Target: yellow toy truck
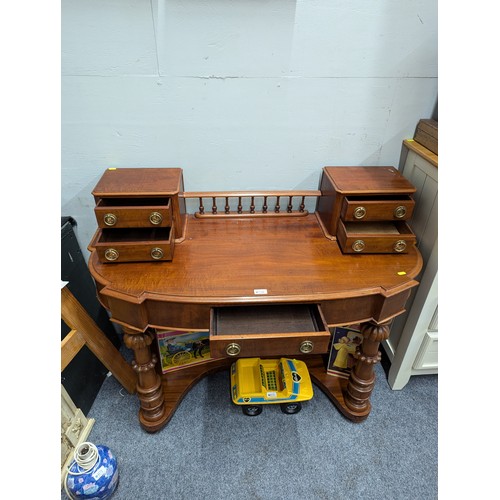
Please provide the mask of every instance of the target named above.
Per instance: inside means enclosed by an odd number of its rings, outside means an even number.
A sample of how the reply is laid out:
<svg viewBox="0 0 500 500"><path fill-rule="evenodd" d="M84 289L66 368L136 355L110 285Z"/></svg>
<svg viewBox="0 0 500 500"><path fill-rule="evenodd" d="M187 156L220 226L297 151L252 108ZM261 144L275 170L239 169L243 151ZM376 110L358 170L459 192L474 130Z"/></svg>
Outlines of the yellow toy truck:
<svg viewBox="0 0 500 500"><path fill-rule="evenodd" d="M301 401L310 400L313 396L313 389L309 373L306 364L302 361L287 358L273 359L247 358L241 358L231 365L231 391L233 403L241 406L244 414L250 416L259 415L262 411L262 404L280 404L281 411L286 414L296 414L302 409Z"/></svg>

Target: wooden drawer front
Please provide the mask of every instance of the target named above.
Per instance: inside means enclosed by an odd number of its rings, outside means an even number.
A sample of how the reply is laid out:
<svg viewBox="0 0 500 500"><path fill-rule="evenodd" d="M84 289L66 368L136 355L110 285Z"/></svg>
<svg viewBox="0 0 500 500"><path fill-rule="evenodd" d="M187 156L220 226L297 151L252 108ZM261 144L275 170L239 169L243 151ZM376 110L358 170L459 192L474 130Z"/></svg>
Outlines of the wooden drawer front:
<svg viewBox="0 0 500 500"><path fill-rule="evenodd" d="M382 197L370 198L353 196L344 198L341 212L341 216L344 221L379 221L406 220L410 218L413 212L415 202L410 196L396 197Z"/></svg>
<svg viewBox="0 0 500 500"><path fill-rule="evenodd" d="M98 201L94 210L99 228L109 228L142 227L146 228L157 227L170 227L172 224L172 214L170 198L157 199L153 198L103 198Z"/></svg>
<svg viewBox="0 0 500 500"><path fill-rule="evenodd" d="M291 304L288 305L225 307L211 309L210 342L211 355L215 358L228 357L257 357L324 353L328 351L330 332L318 305L306 304Z"/></svg>
<svg viewBox="0 0 500 500"><path fill-rule="evenodd" d="M343 253L407 253L411 246L416 243L416 237L406 223L401 221L395 222L382 222L376 223L354 222L344 222L340 219L337 231L337 240Z"/></svg>
<svg viewBox="0 0 500 500"><path fill-rule="evenodd" d="M94 241L89 245L95 247L100 260L103 263L138 262L143 261L165 261L172 260L174 249L174 233L173 228L157 228L155 229L98 229Z"/></svg>

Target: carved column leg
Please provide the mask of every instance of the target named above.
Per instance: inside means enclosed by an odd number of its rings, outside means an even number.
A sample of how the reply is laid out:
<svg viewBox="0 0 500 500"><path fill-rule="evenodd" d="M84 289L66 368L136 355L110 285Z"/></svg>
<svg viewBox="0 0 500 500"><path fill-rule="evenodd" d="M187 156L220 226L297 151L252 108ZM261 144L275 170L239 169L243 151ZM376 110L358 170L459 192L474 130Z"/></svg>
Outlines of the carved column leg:
<svg viewBox="0 0 500 500"><path fill-rule="evenodd" d="M381 360L381 354L378 349L379 349L380 342L388 338L390 321L389 322L378 324L374 322L364 323L361 326L361 332L364 338L363 342L356 354L357 359L356 364L351 372L344 398L346 406L351 410L357 412L369 412L371 408L370 398L375 383L374 364Z"/></svg>
<svg viewBox="0 0 500 500"><path fill-rule="evenodd" d="M156 431L164 425L166 416L161 377L156 373L155 366L158 361L156 355L151 352L150 346L154 339L154 334L150 332L138 333L124 328L124 342L126 346L134 351L135 360L132 363L132 367L136 371L138 376L137 391L140 402L139 420L144 429L151 432Z"/></svg>

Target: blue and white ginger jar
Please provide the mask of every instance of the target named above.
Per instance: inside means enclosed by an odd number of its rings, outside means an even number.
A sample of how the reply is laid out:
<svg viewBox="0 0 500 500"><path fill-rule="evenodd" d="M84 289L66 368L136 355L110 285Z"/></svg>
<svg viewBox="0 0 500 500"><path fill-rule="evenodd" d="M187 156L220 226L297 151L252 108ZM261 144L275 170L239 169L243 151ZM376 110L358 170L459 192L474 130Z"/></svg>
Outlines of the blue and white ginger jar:
<svg viewBox="0 0 500 500"><path fill-rule="evenodd" d="M101 445L97 445L98 458L94 466L86 472L74 459L69 468L66 480L66 490L70 495L72 499L101 500L109 498L115 490L118 482L119 475L118 473L117 460L108 447Z"/></svg>

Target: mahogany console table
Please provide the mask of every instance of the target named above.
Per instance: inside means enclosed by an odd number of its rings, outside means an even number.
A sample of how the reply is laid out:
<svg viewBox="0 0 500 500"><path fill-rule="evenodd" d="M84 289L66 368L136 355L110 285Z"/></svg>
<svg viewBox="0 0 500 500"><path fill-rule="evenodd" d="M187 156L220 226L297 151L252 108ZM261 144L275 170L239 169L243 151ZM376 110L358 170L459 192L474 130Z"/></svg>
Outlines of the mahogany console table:
<svg viewBox="0 0 500 500"><path fill-rule="evenodd" d="M380 358L379 343L388 337L390 321L402 312L422 266L422 258L414 245L409 245L404 253L383 253L363 254L342 252L335 236L328 233L321 201L332 194L325 189L305 192L215 193L184 193L181 182L177 182L161 196L173 197L170 223L175 227L175 244L165 261L105 261L92 242L89 268L95 280L100 301L110 311L112 320L123 327L125 344L134 351L133 367L138 376L137 391L140 402L139 422L146 431L156 432L167 423L190 388L209 372L229 368L235 356L269 356L291 355L306 360L314 383L325 393L344 416L355 422L365 420L371 411L370 397L375 381L373 366ZM266 313L282 306L315 307L328 327L360 323L364 339L349 380L328 375L326 371L328 344L321 332L296 333L285 327L269 336L259 333L242 335L236 330L231 336L224 332L215 342L211 361L163 374L159 368L155 349L157 329L192 330L210 330L214 328L214 312L233 307L245 318L245 311L254 312L259 307L265 307ZM114 186L113 190L97 189L94 193L100 204L109 207L110 203L101 203L101 196L117 197L130 196ZM185 207L187 198L200 199L200 210L194 214L188 214ZM304 197L313 196L319 199L315 213L304 210ZM139 195L143 198L153 196L142 181ZM238 210L229 209L228 198L234 198L239 204ZM257 197L264 200L265 210L254 208ZM249 198L250 207L245 211L241 206L241 197ZM291 208L292 197L299 197L300 208ZM209 198L211 207L204 207L203 198ZM230 351L234 342L242 351ZM221 199L225 208L219 209L216 201ZM158 260L158 246L151 254ZM122 199L120 216L127 204ZM224 352L226 340L233 341ZM159 203L157 195L149 203ZM266 206L272 196L272 209ZM281 199L284 208L276 207ZM252 321L251 313L245 319ZM155 216L154 223L162 218Z"/></svg>

